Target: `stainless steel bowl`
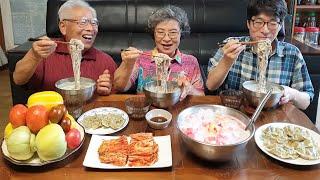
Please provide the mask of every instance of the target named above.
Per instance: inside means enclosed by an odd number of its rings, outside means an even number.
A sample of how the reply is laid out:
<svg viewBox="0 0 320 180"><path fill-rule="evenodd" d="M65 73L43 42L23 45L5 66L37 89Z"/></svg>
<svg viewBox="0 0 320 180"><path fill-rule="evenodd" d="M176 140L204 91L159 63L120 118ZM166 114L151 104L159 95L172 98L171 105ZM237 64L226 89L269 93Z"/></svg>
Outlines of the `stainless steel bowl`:
<svg viewBox="0 0 320 180"><path fill-rule="evenodd" d="M157 107L162 108L167 108L172 106L178 102L180 98L181 92L181 90L177 83L177 82L172 81L168 81L167 84L167 92L157 92L156 89L156 85L157 87L156 81L153 81L146 83L144 87L144 92L147 98L152 100L152 104Z"/></svg>
<svg viewBox="0 0 320 180"><path fill-rule="evenodd" d="M246 115L239 111L232 108L227 107L218 105L212 105L207 104L203 105L198 105L190 107L186 109L179 113L177 120L177 127L179 131L180 137L182 138L183 142L188 149L189 150L201 158L211 161L226 161L232 159L233 155L242 149L244 149L248 141L253 137L255 130L253 123L248 129L250 133L249 137L243 141L235 144L223 145L214 145L201 142L193 139L188 136L182 132L181 128L180 128L187 116L188 116L197 112L201 109L209 109L213 111L221 114L225 114L230 115L238 119L247 125L250 120Z"/></svg>
<svg viewBox="0 0 320 180"><path fill-rule="evenodd" d="M242 85L244 94L250 106L256 107L259 105L266 93L258 92L257 93L258 82L256 81L245 81ZM283 95L284 91L284 88L280 85L272 83L267 82L266 87L266 91L267 91L272 88L273 88L273 91L269 99L266 103L264 107L264 109L273 108L277 107L279 104L280 99Z"/></svg>
<svg viewBox="0 0 320 180"><path fill-rule="evenodd" d="M64 100L64 104L65 104L68 111L74 118L78 118L81 115L82 111L82 107L87 100L91 99L94 93L96 87L95 82L94 80L87 78L81 77L80 80L80 84L81 86L79 90L70 89L63 86L67 83L69 84L74 82L74 78L68 78L62 79L56 82L55 85L57 92L61 94ZM84 86L82 85L87 84Z"/></svg>

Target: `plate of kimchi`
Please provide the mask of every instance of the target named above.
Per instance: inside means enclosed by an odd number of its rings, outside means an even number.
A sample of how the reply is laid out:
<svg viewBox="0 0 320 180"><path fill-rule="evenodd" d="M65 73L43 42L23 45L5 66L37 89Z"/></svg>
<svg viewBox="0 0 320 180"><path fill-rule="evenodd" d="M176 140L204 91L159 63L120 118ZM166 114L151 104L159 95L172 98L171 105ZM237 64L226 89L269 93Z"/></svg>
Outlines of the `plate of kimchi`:
<svg viewBox="0 0 320 180"><path fill-rule="evenodd" d="M154 137L151 133L138 133L134 134L119 136L104 136L92 135L91 139L85 158L83 162L83 166L92 168L109 169L120 169L143 168L163 168L172 166L172 159L171 142L170 135L164 136L158 136Z"/></svg>

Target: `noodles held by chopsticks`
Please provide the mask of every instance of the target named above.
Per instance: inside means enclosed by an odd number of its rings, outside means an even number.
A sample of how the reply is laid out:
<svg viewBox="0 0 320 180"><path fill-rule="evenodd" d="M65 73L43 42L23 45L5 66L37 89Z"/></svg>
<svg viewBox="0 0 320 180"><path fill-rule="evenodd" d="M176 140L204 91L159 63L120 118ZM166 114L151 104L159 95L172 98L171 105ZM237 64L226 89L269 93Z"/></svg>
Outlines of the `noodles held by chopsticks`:
<svg viewBox="0 0 320 180"><path fill-rule="evenodd" d="M154 60L156 64L156 71L157 83L157 87L160 92L166 92L167 90L167 82L169 78L170 73L169 67L171 63L171 58L167 55L162 53L158 53L157 55L153 57ZM159 82L161 82L160 86L159 83Z"/></svg>
<svg viewBox="0 0 320 180"><path fill-rule="evenodd" d="M84 45L81 40L75 39L71 39L70 42L70 52L72 61L72 65L74 74L75 86L75 90L79 90L80 88L80 67L82 56L82 50L84 49Z"/></svg>
<svg viewBox="0 0 320 180"><path fill-rule="evenodd" d="M265 39L267 40L259 41L257 44L258 63L259 74L258 85L258 92L264 92L264 94L267 90L266 89L266 71L268 64L268 58L270 54L272 51L271 41L269 39Z"/></svg>

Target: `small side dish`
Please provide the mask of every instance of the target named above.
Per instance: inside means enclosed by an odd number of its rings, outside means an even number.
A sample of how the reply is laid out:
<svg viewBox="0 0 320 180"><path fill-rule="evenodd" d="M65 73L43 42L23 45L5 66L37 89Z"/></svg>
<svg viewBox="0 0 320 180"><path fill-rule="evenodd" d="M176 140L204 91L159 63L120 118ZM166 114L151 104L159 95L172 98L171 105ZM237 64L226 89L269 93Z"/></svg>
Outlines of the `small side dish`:
<svg viewBox="0 0 320 180"><path fill-rule="evenodd" d="M170 123L172 119L172 114L170 112L163 109L153 109L147 113L145 117L148 124L151 128L156 129L163 129L167 127Z"/></svg>

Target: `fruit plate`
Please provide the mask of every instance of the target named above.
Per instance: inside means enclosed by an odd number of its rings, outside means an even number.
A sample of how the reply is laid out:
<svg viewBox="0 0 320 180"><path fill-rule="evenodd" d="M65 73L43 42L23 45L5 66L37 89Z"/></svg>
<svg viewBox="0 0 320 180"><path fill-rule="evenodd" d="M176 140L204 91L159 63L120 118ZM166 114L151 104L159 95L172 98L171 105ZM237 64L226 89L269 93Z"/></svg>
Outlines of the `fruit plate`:
<svg viewBox="0 0 320 180"><path fill-rule="evenodd" d="M78 118L77 122L81 124L84 127L83 124L83 120L84 121L86 117L97 115L101 115L114 114L120 115L124 120L124 122L119 128L115 129L110 128L102 127L96 129L88 128L83 128L85 129L85 132L89 134L104 135L106 135L114 133L119 131L126 127L129 122L129 118L128 114L124 111L120 109L112 107L99 107L101 108L96 108L88 111L83 114Z"/></svg>
<svg viewBox="0 0 320 180"><path fill-rule="evenodd" d="M36 152L34 154L30 159L26 160L18 160L14 159L10 156L8 151L7 148L6 141L3 139L1 148L2 150L3 157L12 163L17 165L32 166L42 166L48 164L49 164L63 160L75 152L81 147L83 143L85 138L84 134L84 130L82 126L76 122L74 120L75 124L75 128L76 128L80 131L81 137L81 142L79 146L73 150L67 149L66 153L61 157L57 159L48 161L44 161L39 158Z"/></svg>
<svg viewBox="0 0 320 180"><path fill-rule="evenodd" d="M314 160L308 160L300 158L300 157L296 159L284 159L277 156L267 151L267 149L264 145L262 139L262 131L269 127L283 128L286 126L298 127L299 128L303 130L308 131L311 136L318 145L320 144L320 135L314 131L304 127L297 125L289 123L282 123L278 122L276 123L272 123L266 124L260 127L256 130L254 138L257 145L264 153L273 158L283 162L286 163L290 164L303 166L310 165L315 165L320 163L320 159Z"/></svg>
<svg viewBox="0 0 320 180"><path fill-rule="evenodd" d="M162 136L157 136L153 137L155 142L158 144L158 160L153 164L149 166L134 166L132 167L127 165L123 166L118 166L110 164L101 163L99 159L98 149L103 141L103 140L107 140L119 138L119 136L105 136L93 135L91 138L90 144L89 144L87 152L83 162L83 166L91 168L108 169L130 169L151 168L162 168L171 167L172 165L172 156L171 139L170 135ZM126 137L129 139L130 141L130 137Z"/></svg>

